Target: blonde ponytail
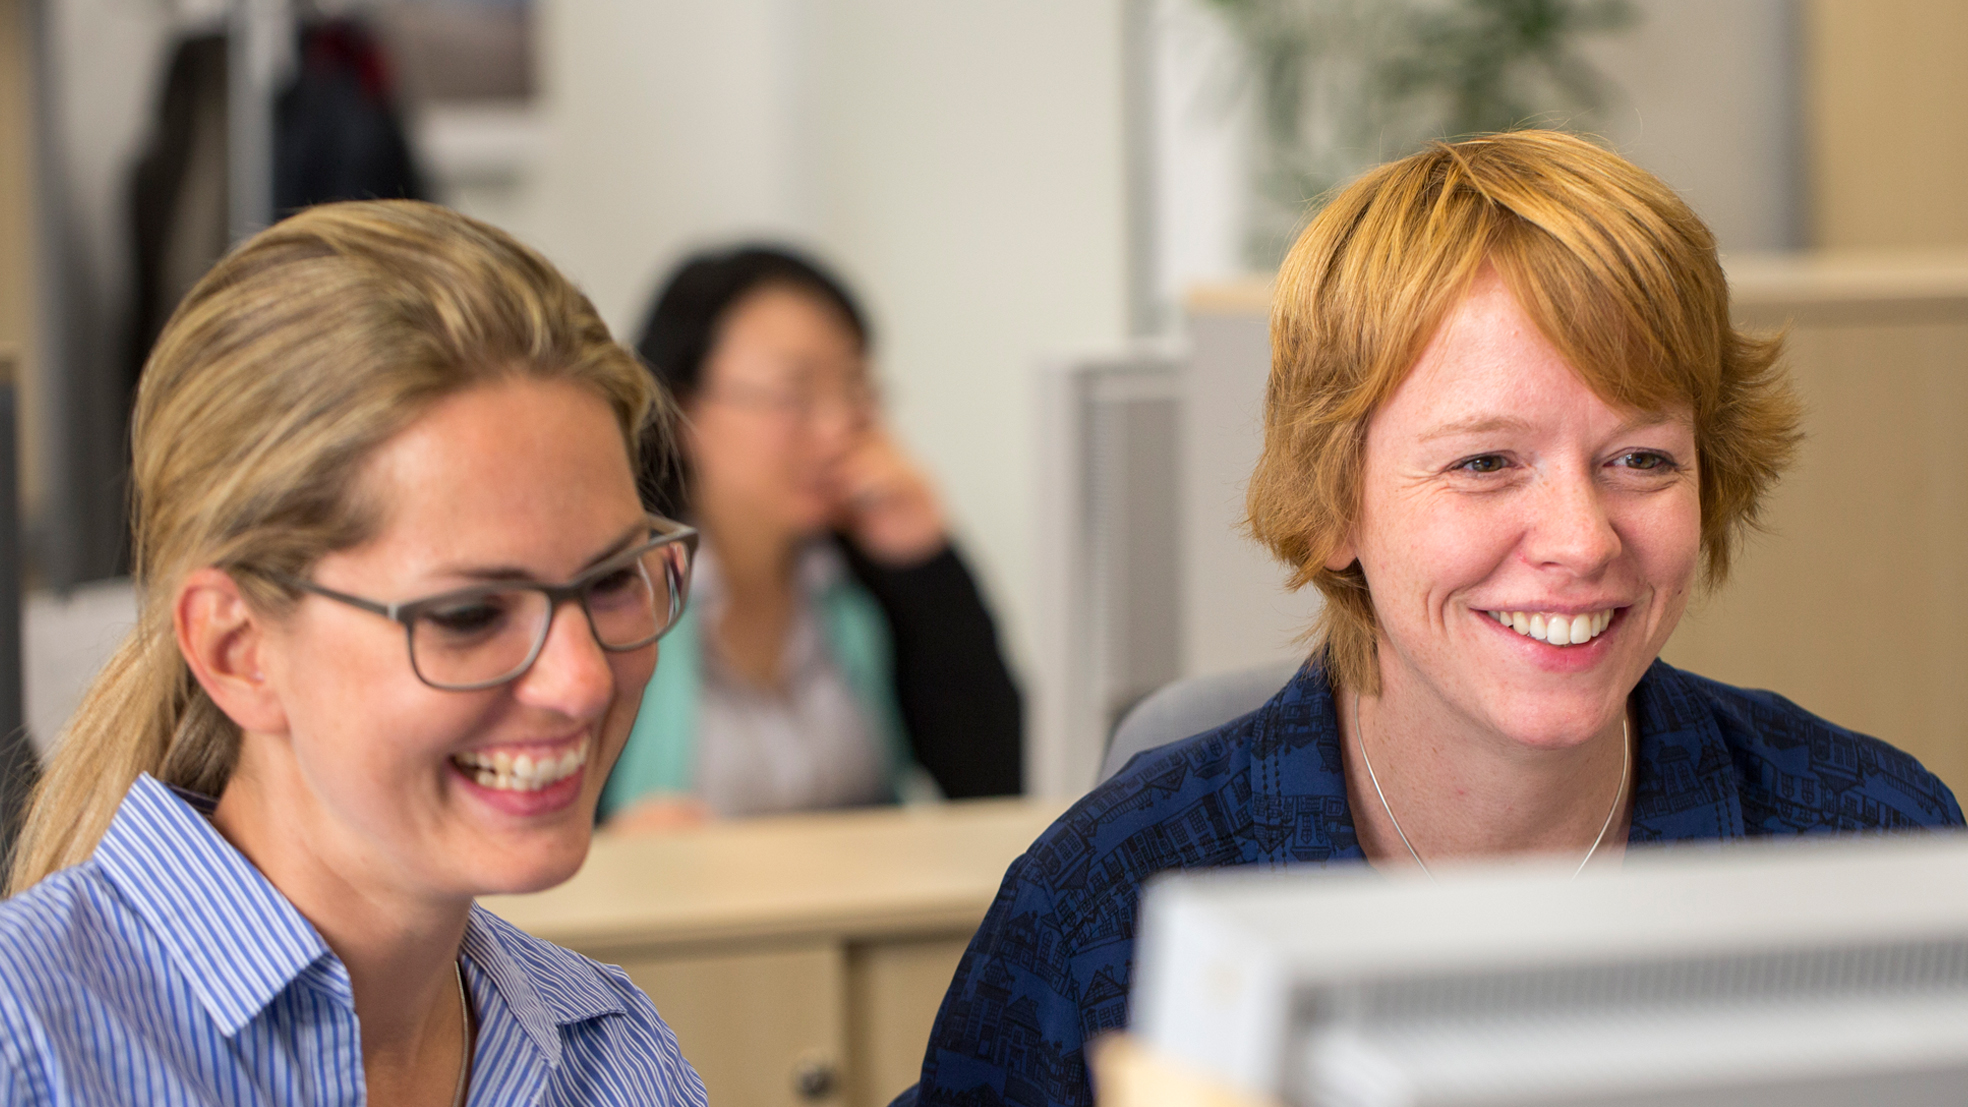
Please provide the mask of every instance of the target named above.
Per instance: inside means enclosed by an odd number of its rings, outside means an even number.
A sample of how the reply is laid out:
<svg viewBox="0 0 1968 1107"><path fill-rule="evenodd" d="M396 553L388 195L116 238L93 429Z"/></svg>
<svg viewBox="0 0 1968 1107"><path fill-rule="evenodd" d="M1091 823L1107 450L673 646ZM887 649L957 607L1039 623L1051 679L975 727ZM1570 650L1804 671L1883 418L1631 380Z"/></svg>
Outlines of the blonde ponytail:
<svg viewBox="0 0 1968 1107"><path fill-rule="evenodd" d="M510 376L571 380L593 389L614 409L633 462L639 446L664 446L662 431L644 437L661 401L649 376L611 336L585 296L538 255L494 228L430 204L374 200L310 208L241 244L195 286L168 322L144 370L133 420L134 562L139 622L85 695L29 805L7 884L11 893L89 857L139 773L214 797L224 790L237 757L240 733L197 684L177 648L171 613L178 585L191 569L211 565L230 571L255 606L276 614L293 600L271 577L304 574L318 557L365 541L374 521L350 493L362 460L437 400L477 384Z"/></svg>

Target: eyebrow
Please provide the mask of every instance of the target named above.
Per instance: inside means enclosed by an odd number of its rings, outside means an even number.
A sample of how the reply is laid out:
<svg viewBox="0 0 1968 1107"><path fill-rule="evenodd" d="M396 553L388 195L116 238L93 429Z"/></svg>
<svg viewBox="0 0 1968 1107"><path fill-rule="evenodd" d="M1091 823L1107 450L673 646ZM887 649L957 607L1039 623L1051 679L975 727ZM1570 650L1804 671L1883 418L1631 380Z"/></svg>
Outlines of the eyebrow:
<svg viewBox="0 0 1968 1107"><path fill-rule="evenodd" d="M1524 420L1510 416L1482 416L1459 420L1441 425L1422 435L1421 440L1426 441L1466 434L1481 434L1499 431L1520 431L1529 429L1529 424Z"/></svg>
<svg viewBox="0 0 1968 1107"><path fill-rule="evenodd" d="M1420 440L1429 441L1461 435L1485 434L1503 431L1522 431L1530 429L1530 424L1525 420L1512 416L1497 415L1472 417L1443 424L1423 434ZM1616 427L1615 435L1623 435L1637 430L1663 425L1690 422L1682 416L1664 413L1639 413Z"/></svg>
<svg viewBox="0 0 1968 1107"><path fill-rule="evenodd" d="M449 566L438 569L436 575L453 575L486 582L535 582L538 578L529 570L514 566L486 566L468 567ZM600 553L590 559L579 570L584 571L618 554L648 532L650 524L645 519L631 527Z"/></svg>

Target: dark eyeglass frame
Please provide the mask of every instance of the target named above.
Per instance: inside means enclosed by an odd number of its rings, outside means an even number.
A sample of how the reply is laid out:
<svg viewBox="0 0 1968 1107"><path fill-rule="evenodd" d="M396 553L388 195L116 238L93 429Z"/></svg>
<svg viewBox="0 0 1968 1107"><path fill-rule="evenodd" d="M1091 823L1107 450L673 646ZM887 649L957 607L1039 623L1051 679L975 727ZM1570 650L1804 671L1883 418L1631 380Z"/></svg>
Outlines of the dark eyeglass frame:
<svg viewBox="0 0 1968 1107"><path fill-rule="evenodd" d="M413 672L426 686L445 691L477 691L509 683L528 672L542 651L560 607L568 601L577 601L598 646L607 652L626 653L652 645L677 624L687 603L690 580L700 535L696 528L653 514L648 519L653 538L610 556L566 583L557 585L524 580L476 585L402 602L382 602L338 591L306 579L281 573L266 574L274 582L390 619L404 627L406 651ZM529 591L544 594L549 602L548 612L527 655L511 672L493 679L465 684L443 684L428 677L419 667L414 646L415 620L430 608L453 605L482 596L515 591ZM631 644L613 645L601 640L588 601L597 582L659 548L681 542L686 550L681 572L668 583L671 597L669 617L655 634Z"/></svg>

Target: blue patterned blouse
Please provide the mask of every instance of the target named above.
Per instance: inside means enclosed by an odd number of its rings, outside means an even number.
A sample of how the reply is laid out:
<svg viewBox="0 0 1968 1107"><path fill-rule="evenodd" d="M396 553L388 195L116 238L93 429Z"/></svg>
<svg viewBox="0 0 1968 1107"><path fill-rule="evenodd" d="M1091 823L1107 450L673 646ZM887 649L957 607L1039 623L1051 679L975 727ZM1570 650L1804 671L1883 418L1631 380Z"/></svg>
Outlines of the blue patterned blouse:
<svg viewBox="0 0 1968 1107"><path fill-rule="evenodd" d="M0 905L0 1104L362 1104L365 1099L359 1032L347 969L290 902L209 824L191 797L144 775L133 784L90 861L55 874ZM707 1093L649 1000L621 972L535 939L475 907L464 935L461 959L478 1029L471 1076L470 1104L623 1104L705 1107Z"/></svg>
<svg viewBox="0 0 1968 1107"><path fill-rule="evenodd" d="M963 958L931 1033L917 1103L971 1107L1082 1105L1092 1102L1081 1047L1090 1035L1125 1024L1139 889L1146 877L1163 870L1240 865L1312 866L1363 861L1349 807L1331 689L1320 666L1309 665L1263 708L1212 731L1144 753L1070 809L1012 864L991 909ZM1631 843L1963 825L1963 814L1950 790L1911 757L1875 739L1829 724L1774 693L1736 689L1655 662L1632 695L1638 718Z"/></svg>

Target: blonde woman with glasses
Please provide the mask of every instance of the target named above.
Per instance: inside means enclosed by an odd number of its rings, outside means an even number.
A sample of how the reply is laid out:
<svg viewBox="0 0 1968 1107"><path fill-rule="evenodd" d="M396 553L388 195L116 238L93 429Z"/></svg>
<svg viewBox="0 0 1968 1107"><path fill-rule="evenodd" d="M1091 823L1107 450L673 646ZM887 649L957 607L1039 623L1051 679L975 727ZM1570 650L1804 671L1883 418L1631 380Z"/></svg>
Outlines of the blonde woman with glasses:
<svg viewBox="0 0 1968 1107"><path fill-rule="evenodd" d="M566 880L586 856L598 795L686 595L694 532L643 512L633 475L658 394L581 294L541 258L492 228L427 204L378 202L314 207L247 241L194 287L163 332L144 372L134 419L135 555L140 621L70 722L29 812L0 918L0 1102L704 1104L705 1091L654 1008L623 974L524 935L473 905L479 894L531 892Z"/></svg>

